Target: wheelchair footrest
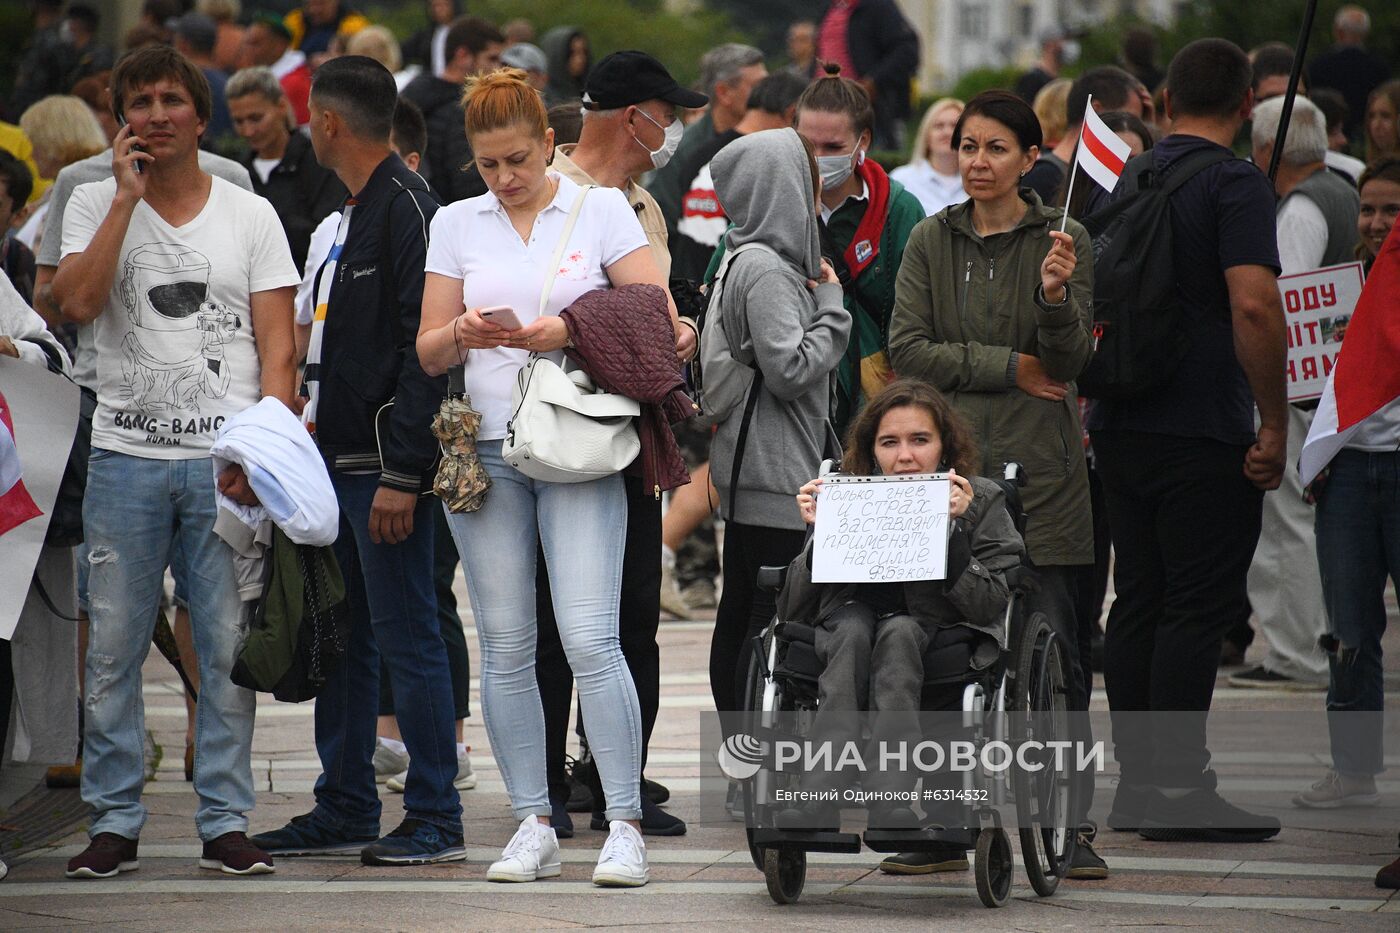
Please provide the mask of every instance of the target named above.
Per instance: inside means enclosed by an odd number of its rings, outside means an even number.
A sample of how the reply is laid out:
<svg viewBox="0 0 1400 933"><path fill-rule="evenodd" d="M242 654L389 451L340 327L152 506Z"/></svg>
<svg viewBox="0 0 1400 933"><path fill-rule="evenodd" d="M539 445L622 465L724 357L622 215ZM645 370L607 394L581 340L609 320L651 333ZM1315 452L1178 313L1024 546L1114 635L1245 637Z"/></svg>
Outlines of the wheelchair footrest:
<svg viewBox="0 0 1400 933"><path fill-rule="evenodd" d="M752 841L755 846L763 848L788 849L816 852L849 853L858 853L861 849L861 839L859 834L824 831L808 831L769 829L756 829L753 833Z"/></svg>
<svg viewBox="0 0 1400 933"><path fill-rule="evenodd" d="M967 848L972 848L974 843L972 831L964 829L944 829L935 827L909 830L867 830L863 836L865 846L875 852L889 853L926 851L950 844L965 844Z"/></svg>

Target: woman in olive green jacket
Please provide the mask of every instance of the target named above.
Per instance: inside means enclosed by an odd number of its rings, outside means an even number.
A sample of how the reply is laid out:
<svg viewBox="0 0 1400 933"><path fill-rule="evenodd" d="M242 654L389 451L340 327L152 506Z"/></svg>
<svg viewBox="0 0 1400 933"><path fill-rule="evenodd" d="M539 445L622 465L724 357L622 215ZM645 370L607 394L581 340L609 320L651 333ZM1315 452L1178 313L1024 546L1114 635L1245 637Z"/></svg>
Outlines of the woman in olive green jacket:
<svg viewBox="0 0 1400 933"><path fill-rule="evenodd" d="M982 453L981 474L998 476L1005 461L1022 463L1029 481L1022 495L1028 518L1025 542L1041 582L1026 608L1043 610L1068 650L1071 709L1087 709L1088 630L1075 616L1076 567L1093 562L1093 536L1086 465L1074 381L1088 364L1093 348L1088 321L1092 287L1092 248L1085 230L1072 219L1060 234L1062 211L1045 207L1033 191L1020 188L1019 180L1035 162L1041 141L1040 125L1029 105L1009 93L993 91L974 97L961 116L953 140L969 201L940 211L915 228L906 247L897 282L888 350L897 375L930 381L971 424Z"/></svg>

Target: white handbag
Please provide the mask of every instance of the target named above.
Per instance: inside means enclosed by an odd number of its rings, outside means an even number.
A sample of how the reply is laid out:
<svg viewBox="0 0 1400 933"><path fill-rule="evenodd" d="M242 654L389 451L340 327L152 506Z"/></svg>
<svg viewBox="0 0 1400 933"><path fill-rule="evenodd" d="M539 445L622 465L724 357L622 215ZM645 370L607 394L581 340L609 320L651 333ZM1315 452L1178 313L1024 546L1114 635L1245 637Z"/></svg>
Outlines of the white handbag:
<svg viewBox="0 0 1400 933"><path fill-rule="evenodd" d="M600 392L584 371L566 372L549 358L532 353L528 363L518 372L512 400L513 413L502 448L503 460L531 479L561 483L584 482L599 479L621 471L637 458L641 446L634 419L640 414L640 403L625 396ZM557 270L591 185L582 189L571 210L548 272ZM555 275L547 273L540 300L540 316L544 315Z"/></svg>

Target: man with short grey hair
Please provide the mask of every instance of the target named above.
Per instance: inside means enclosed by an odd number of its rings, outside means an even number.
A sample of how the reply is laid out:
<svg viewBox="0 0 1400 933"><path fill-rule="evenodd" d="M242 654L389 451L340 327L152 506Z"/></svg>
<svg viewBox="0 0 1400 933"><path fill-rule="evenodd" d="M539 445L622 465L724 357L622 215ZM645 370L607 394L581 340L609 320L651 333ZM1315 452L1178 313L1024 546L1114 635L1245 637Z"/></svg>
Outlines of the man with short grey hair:
<svg viewBox="0 0 1400 933"><path fill-rule="evenodd" d="M1370 16L1363 7L1348 4L1340 8L1335 15L1333 25L1335 43L1332 50L1318 55L1308 66L1308 85L1313 88L1328 87L1342 94L1347 104L1348 114L1344 129L1349 138L1357 140L1364 122L1367 101L1371 92L1392 75L1390 65L1385 59L1367 50L1365 44L1370 28Z"/></svg>
<svg viewBox="0 0 1400 933"><path fill-rule="evenodd" d="M1295 687L1322 689L1326 681L1328 662L1317 641L1327 627L1313 526L1313 507L1306 502L1296 464L1314 416L1315 403L1288 405L1289 430L1287 463L1280 488L1265 493L1261 533L1248 576L1249 600L1270 647L1261 664L1230 676L1231 686L1268 688ZM1274 184L1279 200L1276 217L1278 251L1283 276L1352 260L1360 202L1356 190L1345 178L1327 169L1325 162L1328 146L1326 119L1320 109L1305 97L1297 97ZM1262 167L1270 164L1283 107L1284 97L1273 97L1254 107L1251 137L1254 163ZM1336 788L1329 784L1316 804L1317 789L1302 793L1306 805L1324 806Z"/></svg>
<svg viewBox="0 0 1400 933"><path fill-rule="evenodd" d="M762 52L754 47L737 43L725 43L705 53L700 62L701 85L711 101L708 112L685 130L679 148L667 166L656 171L647 189L655 199L666 220L668 235L674 237L680 216L685 185L690 179L681 177L680 166L686 163L690 153L719 134L729 131L744 117L751 88L768 75Z"/></svg>

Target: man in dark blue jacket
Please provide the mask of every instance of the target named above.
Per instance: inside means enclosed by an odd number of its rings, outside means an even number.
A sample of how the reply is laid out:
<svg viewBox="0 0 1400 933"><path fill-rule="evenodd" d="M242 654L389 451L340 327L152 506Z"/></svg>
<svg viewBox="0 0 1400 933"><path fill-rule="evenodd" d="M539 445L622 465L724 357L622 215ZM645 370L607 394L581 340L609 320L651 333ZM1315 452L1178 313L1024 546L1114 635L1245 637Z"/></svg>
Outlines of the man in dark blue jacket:
<svg viewBox="0 0 1400 933"><path fill-rule="evenodd" d="M330 677L315 706L316 741L323 772L315 786L316 808L282 828L257 837L270 852L287 855L360 851L364 864L417 864L464 859L460 801L453 783L457 770L450 673L437 618L432 572L434 549L430 474L438 447L427 426L446 391L445 380L425 375L416 354L429 223L438 206L420 177L408 169L388 145L397 91L390 72L363 56L343 56L321 66L312 85L310 133L318 161L335 172L350 191L334 246L316 278L316 303L305 376L303 416L327 462L341 508L341 531L334 548L347 584L350 625L345 663ZM389 670L401 733L411 758L405 789L405 819L397 830L379 839L380 800L376 792L373 766L380 652Z"/></svg>

